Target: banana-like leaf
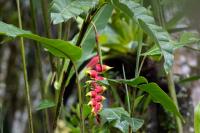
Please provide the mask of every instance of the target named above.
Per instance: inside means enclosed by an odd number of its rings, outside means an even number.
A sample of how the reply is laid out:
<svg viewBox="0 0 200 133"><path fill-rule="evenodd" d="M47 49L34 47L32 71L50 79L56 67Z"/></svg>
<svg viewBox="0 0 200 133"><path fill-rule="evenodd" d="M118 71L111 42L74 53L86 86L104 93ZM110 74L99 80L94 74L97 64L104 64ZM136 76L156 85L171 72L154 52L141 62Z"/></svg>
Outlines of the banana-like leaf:
<svg viewBox="0 0 200 133"><path fill-rule="evenodd" d="M160 50L164 58L164 68L166 72L167 74L171 68L172 67L174 58L173 53L173 43L174 43L171 39L168 33L161 27L157 25L156 24L154 19L150 14L147 9L132 0L112 0L112 3L117 10L121 10L123 12L129 17L133 19L144 31L145 32L152 38L157 45L157 46Z"/></svg>
<svg viewBox="0 0 200 133"><path fill-rule="evenodd" d="M88 12L88 10L95 6L97 4L98 0L53 0L51 5L51 19L55 25L56 24L61 23L68 20L69 19L73 17L75 17L83 13L84 12Z"/></svg>
<svg viewBox="0 0 200 133"><path fill-rule="evenodd" d="M22 37L37 41L38 42L45 48L54 55L58 57L61 57L68 58L74 61L78 60L80 57L81 59L82 51L79 47L75 46L69 42L58 39L50 39L33 34L29 31L22 30L12 25L8 24L5 23L0 21L0 35L5 35L11 37Z"/></svg>
<svg viewBox="0 0 200 133"><path fill-rule="evenodd" d="M167 110L173 113L179 117L184 121L184 120L178 109L170 97L155 83L148 83L146 79L143 77L139 77L135 78L127 80L118 80L121 81L117 83L123 83L133 87L136 87L145 92L149 94L152 98L154 102L159 103Z"/></svg>

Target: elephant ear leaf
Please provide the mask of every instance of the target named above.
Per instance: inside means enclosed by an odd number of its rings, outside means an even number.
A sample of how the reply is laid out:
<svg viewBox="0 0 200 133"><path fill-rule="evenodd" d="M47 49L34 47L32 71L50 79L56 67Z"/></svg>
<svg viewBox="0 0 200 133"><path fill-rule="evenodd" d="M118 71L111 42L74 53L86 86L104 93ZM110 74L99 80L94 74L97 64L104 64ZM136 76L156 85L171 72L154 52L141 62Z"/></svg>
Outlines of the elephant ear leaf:
<svg viewBox="0 0 200 133"><path fill-rule="evenodd" d="M85 12L86 12L97 4L98 0L53 0L51 5L51 19L55 25L56 24L61 23L68 20L69 19L73 17L75 17Z"/></svg>
<svg viewBox="0 0 200 133"><path fill-rule="evenodd" d="M12 25L8 24L5 23L0 21L0 35L3 35L15 38L18 37L22 37L36 41L40 44L50 52L54 55L58 57L68 58L74 61L75 61L81 58L82 52L82 51L79 47L75 46L72 44L66 41L61 40L57 39L50 39L36 35L30 32L31 31L22 30ZM71 52L72 51L74 52Z"/></svg>

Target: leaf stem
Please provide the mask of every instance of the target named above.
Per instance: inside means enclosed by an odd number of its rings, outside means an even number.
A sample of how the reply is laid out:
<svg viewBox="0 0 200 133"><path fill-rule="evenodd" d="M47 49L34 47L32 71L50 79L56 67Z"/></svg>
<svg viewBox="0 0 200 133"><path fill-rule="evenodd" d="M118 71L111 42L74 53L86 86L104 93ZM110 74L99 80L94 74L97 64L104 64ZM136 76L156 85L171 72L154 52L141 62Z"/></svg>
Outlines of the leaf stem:
<svg viewBox="0 0 200 133"><path fill-rule="evenodd" d="M22 60L23 66L24 77L25 87L25 91L27 106L28 113L29 123L30 132L33 133L34 133L33 125L32 112L31 103L30 94L28 80L26 66L25 52L24 47L24 41L22 37L20 37L20 48ZM19 28L22 29L22 24L20 8L20 4L19 0L16 0L17 5L17 9L18 17Z"/></svg>
<svg viewBox="0 0 200 133"><path fill-rule="evenodd" d="M136 64L135 71L135 77L138 77L139 75L139 71L140 73L139 68L140 58L142 47L142 45L143 33L141 29L140 28L138 32L140 33L138 33L139 37L138 45L137 50Z"/></svg>
<svg viewBox="0 0 200 133"><path fill-rule="evenodd" d="M129 114L131 113L131 109L130 104L129 94L127 84L123 84L125 85L126 94L126 98L128 106L128 110ZM122 63L123 78L126 80L126 76L124 66Z"/></svg>
<svg viewBox="0 0 200 133"><path fill-rule="evenodd" d="M97 48L99 59L101 67L102 67L103 63L102 64L102 59L101 50L99 42L99 37L96 26L92 20L91 23L94 29L95 33L95 37Z"/></svg>

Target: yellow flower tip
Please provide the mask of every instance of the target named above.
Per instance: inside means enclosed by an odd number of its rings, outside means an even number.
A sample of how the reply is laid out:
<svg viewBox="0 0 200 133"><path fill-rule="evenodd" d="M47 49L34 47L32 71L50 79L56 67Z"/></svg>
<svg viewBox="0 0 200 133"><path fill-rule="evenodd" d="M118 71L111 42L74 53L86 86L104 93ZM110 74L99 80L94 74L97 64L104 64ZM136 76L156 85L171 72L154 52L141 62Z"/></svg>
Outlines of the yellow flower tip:
<svg viewBox="0 0 200 133"><path fill-rule="evenodd" d="M97 114L94 110L94 108L92 108L91 112L95 117Z"/></svg>
<svg viewBox="0 0 200 133"><path fill-rule="evenodd" d="M104 92L105 91L107 90L107 87L104 86L102 87Z"/></svg>
<svg viewBox="0 0 200 133"><path fill-rule="evenodd" d="M89 92L85 95L87 96L91 96L92 95L91 92Z"/></svg>
<svg viewBox="0 0 200 133"><path fill-rule="evenodd" d="M109 70L113 68L114 67L106 66L106 70Z"/></svg>
<svg viewBox="0 0 200 133"><path fill-rule="evenodd" d="M90 103L89 101L87 105L90 105L88 106L92 105L92 101L90 101Z"/></svg>
<svg viewBox="0 0 200 133"><path fill-rule="evenodd" d="M90 74L90 69L86 69L85 72L86 76L88 74Z"/></svg>
<svg viewBox="0 0 200 133"><path fill-rule="evenodd" d="M86 84L91 84L92 82L92 80L88 80L87 82L86 80Z"/></svg>
<svg viewBox="0 0 200 133"><path fill-rule="evenodd" d="M102 97L102 101L104 101L106 99L103 95ZM103 105L102 104L102 106L103 106Z"/></svg>

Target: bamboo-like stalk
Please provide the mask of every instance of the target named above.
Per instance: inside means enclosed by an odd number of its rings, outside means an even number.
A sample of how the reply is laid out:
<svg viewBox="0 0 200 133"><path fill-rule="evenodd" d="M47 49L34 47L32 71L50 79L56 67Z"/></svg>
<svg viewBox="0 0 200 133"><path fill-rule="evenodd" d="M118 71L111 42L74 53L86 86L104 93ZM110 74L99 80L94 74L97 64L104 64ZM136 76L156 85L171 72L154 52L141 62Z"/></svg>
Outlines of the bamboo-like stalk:
<svg viewBox="0 0 200 133"><path fill-rule="evenodd" d="M167 75L168 84L168 88L173 101L175 104L178 110L178 107L179 109L178 104L177 97L175 89L175 87L174 83L172 70L170 70L170 71ZM179 117L177 116L176 115L176 120L178 131L178 133L183 133L183 130L182 123Z"/></svg>
<svg viewBox="0 0 200 133"><path fill-rule="evenodd" d="M170 70L167 75L168 84L168 88L173 101L175 104L177 108L178 109L179 109L177 99L175 88L173 77L173 72L174 71ZM158 17L159 23L158 21L159 25L161 25L164 29L165 27L165 21L164 14L162 8L162 6L160 6L160 0L152 0L152 5L153 3L154 10L155 10L157 11L153 14L156 14L156 17ZM178 133L183 133L183 128L182 123L179 117L177 116L176 115L176 120Z"/></svg>
<svg viewBox="0 0 200 133"><path fill-rule="evenodd" d="M84 133L85 131L84 117L83 114L83 104L82 97L82 93L79 77L78 70L75 63L73 63L74 70L76 75L77 86L78 90L79 104L80 111L79 109L80 117L80 121L81 119L80 124L81 133Z"/></svg>
<svg viewBox="0 0 200 133"><path fill-rule="evenodd" d="M29 124L30 132L33 133L34 133L33 123L32 110L31 103L30 94L28 80L26 67L25 52L24 45L24 41L22 37L20 39L20 50L22 59L23 67L24 77L25 87L25 91L27 106L28 114ZM22 24L20 4L19 0L16 0L17 6L18 18L19 28L22 29Z"/></svg>
<svg viewBox="0 0 200 133"><path fill-rule="evenodd" d="M50 38L51 38L52 34L51 36L51 28L50 21L48 13L48 5L49 5L47 0L41 0L42 10L43 18L44 22L44 26L46 34L47 37ZM56 71L56 66L54 61L53 60L53 56L50 52L49 54L49 58L51 66L52 72L55 73Z"/></svg>
<svg viewBox="0 0 200 133"><path fill-rule="evenodd" d="M36 43L35 48L35 55L36 65L38 69L39 78L40 86L40 90L42 99L45 99L44 86L44 81L42 69L41 56L40 52L40 48L39 44L35 42ZM32 28L35 34L36 32L37 34L37 26L36 17L35 10L33 2L33 0L30 0L31 16L32 14L31 20L32 18ZM45 127L43 128L46 128L47 132L50 133L50 131L49 118L47 109L46 109L43 111L44 115L45 123Z"/></svg>

